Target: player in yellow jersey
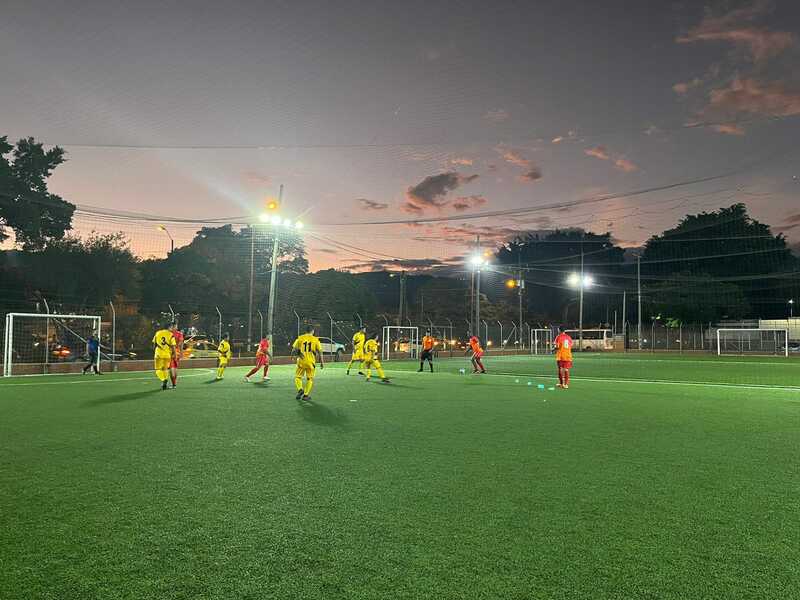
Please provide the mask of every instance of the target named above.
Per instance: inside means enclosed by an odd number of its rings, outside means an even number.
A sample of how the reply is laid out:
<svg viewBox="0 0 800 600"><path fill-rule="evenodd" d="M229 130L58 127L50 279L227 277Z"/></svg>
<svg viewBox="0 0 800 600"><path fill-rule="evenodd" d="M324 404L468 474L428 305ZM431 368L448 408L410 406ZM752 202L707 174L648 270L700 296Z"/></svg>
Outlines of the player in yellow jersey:
<svg viewBox="0 0 800 600"><path fill-rule="evenodd" d="M364 359L366 382L370 381L372 367L376 370L378 375L384 383L390 383L390 379L387 378L382 368L380 361L378 357L379 353L378 334L374 334L365 344L364 349Z"/></svg>
<svg viewBox="0 0 800 600"><path fill-rule="evenodd" d="M222 339L217 349L218 355L218 366L216 378L218 380L223 379L225 370L232 355L229 339L229 334L225 334Z"/></svg>
<svg viewBox="0 0 800 600"><path fill-rule="evenodd" d="M152 340L154 347L154 367L156 375L162 383L162 390L166 390L168 385L170 365L175 356L176 348L176 341L172 332L168 329L164 328L157 331Z"/></svg>
<svg viewBox="0 0 800 600"><path fill-rule="evenodd" d="M296 399L310 401L310 395L313 388L317 361L319 360L320 368L324 368L324 363L322 355L320 341L315 335L315 331L313 326L310 325L306 327L306 333L298 337L293 344L293 353L297 358L294 383L297 390ZM302 384L305 376L305 386Z"/></svg>
<svg viewBox="0 0 800 600"><path fill-rule="evenodd" d="M363 376L364 358L364 346L366 339L366 327L361 327L354 335L352 339L353 347L353 354L347 368L346 374L349 375L352 365L356 362L360 362L361 364L358 374Z"/></svg>

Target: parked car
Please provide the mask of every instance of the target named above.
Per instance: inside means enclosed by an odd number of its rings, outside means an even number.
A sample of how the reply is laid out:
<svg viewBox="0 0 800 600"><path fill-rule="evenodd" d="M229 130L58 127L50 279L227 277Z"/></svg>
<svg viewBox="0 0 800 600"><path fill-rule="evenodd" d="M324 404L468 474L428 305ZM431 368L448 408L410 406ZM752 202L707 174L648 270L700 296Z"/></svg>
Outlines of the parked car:
<svg viewBox="0 0 800 600"><path fill-rule="evenodd" d="M791 353L800 353L800 342L790 341L788 345L788 352Z"/></svg>
<svg viewBox="0 0 800 600"><path fill-rule="evenodd" d="M333 355L335 361L340 361L346 350L345 345L335 341L327 337L319 337L323 354L328 355Z"/></svg>

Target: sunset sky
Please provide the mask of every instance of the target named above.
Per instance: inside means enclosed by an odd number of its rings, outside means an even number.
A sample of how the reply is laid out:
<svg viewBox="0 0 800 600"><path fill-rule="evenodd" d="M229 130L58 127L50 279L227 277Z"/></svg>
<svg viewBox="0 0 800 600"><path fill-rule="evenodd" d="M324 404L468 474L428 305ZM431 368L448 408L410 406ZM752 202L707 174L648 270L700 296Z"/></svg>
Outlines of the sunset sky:
<svg viewBox="0 0 800 600"><path fill-rule="evenodd" d="M533 0L526 2L83 2L79 3L14 2L7 5L0 20L0 133L64 146L70 160L53 175L50 189L77 205L192 219L241 220L259 211L263 199L285 185L284 211L308 222L307 245L312 268L428 265L462 254L476 234L495 243L519 230L575 226L611 233L625 246L636 246L687 214L745 201L754 216L800 243L800 4L794 0L710 2ZM80 229L126 230L140 255L163 255L170 243L154 226L78 215ZM718 176L723 178L601 202L597 198ZM177 243L189 241L197 225L170 225ZM475 218L484 212L531 208L527 213ZM417 223L360 224L411 220Z"/></svg>

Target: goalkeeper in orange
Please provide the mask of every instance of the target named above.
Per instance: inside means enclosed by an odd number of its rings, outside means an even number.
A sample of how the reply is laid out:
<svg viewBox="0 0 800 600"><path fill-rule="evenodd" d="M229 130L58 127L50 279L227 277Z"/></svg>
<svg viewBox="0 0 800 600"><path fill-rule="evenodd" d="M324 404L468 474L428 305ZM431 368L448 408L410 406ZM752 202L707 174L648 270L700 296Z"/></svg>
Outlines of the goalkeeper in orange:
<svg viewBox="0 0 800 600"><path fill-rule="evenodd" d="M368 340L364 347L364 355L365 377L367 382L370 382L372 368L376 368L375 369L382 382L386 383L390 383L390 379L386 377L378 357L379 349L378 338L378 334L376 334Z"/></svg>

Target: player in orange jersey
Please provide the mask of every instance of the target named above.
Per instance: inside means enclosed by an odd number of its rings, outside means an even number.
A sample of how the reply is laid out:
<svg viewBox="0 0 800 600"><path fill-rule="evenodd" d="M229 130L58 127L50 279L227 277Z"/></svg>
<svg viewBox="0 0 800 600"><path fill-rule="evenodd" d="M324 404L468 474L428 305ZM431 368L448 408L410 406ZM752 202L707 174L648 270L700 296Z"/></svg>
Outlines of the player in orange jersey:
<svg viewBox="0 0 800 600"><path fill-rule="evenodd" d="M555 352L555 356L557 364L559 382L557 386L568 390L570 376L569 372L573 365L573 358L572 354L573 340L562 328L559 328L559 334L554 341Z"/></svg>
<svg viewBox="0 0 800 600"><path fill-rule="evenodd" d="M263 337L260 341L256 354L256 365L245 376L245 381L249 382L251 376L258 372L263 366L263 381L269 381L268 373L270 364L269 359L269 340Z"/></svg>
<svg viewBox="0 0 800 600"><path fill-rule="evenodd" d="M422 340L422 351L420 355L420 366L418 372L423 372L424 368L424 364L427 359L432 373L434 372L433 359L433 352L435 345L435 339L431 336L431 332L428 330Z"/></svg>
<svg viewBox="0 0 800 600"><path fill-rule="evenodd" d="M177 380L179 364L183 354L184 346L184 335L177 327L177 323L174 322L170 324L170 330L172 333L176 343L175 350L170 362L170 376L172 387L175 388L177 384Z"/></svg>
<svg viewBox="0 0 800 600"><path fill-rule="evenodd" d="M472 336L469 341L470 350L467 351L472 353L471 361L473 368L473 373L475 374L479 373L484 374L486 371L481 359L482 359L484 353L479 340L476 336Z"/></svg>

